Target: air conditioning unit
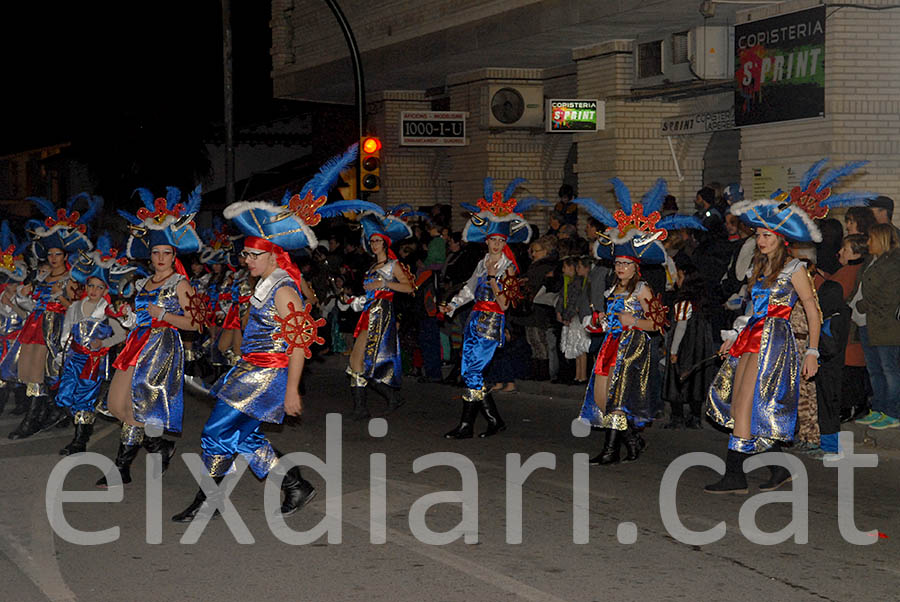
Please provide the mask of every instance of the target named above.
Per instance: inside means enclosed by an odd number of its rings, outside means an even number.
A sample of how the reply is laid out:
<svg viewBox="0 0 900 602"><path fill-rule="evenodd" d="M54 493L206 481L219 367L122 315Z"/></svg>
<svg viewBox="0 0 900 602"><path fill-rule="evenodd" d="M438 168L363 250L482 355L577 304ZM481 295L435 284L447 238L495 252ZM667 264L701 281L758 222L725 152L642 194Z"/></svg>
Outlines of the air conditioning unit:
<svg viewBox="0 0 900 602"><path fill-rule="evenodd" d="M494 128L542 128L544 117L544 103L543 86L539 84L490 84L488 88L486 116L487 114L487 127Z"/></svg>
<svg viewBox="0 0 900 602"><path fill-rule="evenodd" d="M639 38L635 41L634 58L634 87L650 87L699 79L704 80L728 79L732 77L734 67L733 26L700 26L693 29L648 37Z"/></svg>

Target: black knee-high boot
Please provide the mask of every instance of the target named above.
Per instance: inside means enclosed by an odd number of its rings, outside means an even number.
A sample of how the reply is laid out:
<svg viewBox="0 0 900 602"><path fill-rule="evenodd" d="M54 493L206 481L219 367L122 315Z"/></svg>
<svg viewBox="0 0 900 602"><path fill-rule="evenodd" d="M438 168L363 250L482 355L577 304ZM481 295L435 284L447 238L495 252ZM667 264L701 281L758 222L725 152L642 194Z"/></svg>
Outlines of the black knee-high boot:
<svg viewBox="0 0 900 602"><path fill-rule="evenodd" d="M171 517L171 521L179 523L188 523L192 521L200 510L207 498L207 497L201 486L190 505L185 510ZM225 477L223 475L218 477L213 477L214 482L219 485ZM211 518L215 519L221 515L217 508Z"/></svg>
<svg viewBox="0 0 900 602"><path fill-rule="evenodd" d="M42 421L47 411L47 398L44 396L27 396L28 407L22 420L17 428L8 435L9 439L15 440L29 437L40 431Z"/></svg>
<svg viewBox="0 0 900 602"><path fill-rule="evenodd" d="M144 428L130 425L123 425L122 432L120 436L120 442L115 461L115 465L119 472L123 485L131 482L130 467L140 450L144 439ZM108 488L107 476L103 476L97 481L96 486L100 488Z"/></svg>
<svg viewBox="0 0 900 602"><path fill-rule="evenodd" d="M351 416L351 420L358 421L365 420L371 417L367 407L367 396L366 387L353 386L351 389L351 393L354 405L353 412Z"/></svg>
<svg viewBox="0 0 900 602"><path fill-rule="evenodd" d="M499 432L506 430L506 426L499 414L495 402L491 393L486 393L482 401L480 410L482 415L488 423L487 430L479 434L480 438L490 437Z"/></svg>
<svg viewBox="0 0 900 602"><path fill-rule="evenodd" d="M388 402L388 405L386 413L389 414L395 411L404 405L405 401L401 396L399 391L400 390L377 381L370 381L369 384L372 388Z"/></svg>
<svg viewBox="0 0 900 602"><path fill-rule="evenodd" d="M451 439L466 439L473 438L474 424L479 408L479 403L475 401L464 399L463 404L462 412L459 424L455 428L444 435L444 438Z"/></svg>
<svg viewBox="0 0 900 602"><path fill-rule="evenodd" d="M770 478L764 483L759 486L760 490L765 492L777 490L782 486L793 480L793 474L785 467L778 465L770 465ZM776 441L770 449L765 453L777 453L782 451L782 447L781 443Z"/></svg>
<svg viewBox="0 0 900 602"><path fill-rule="evenodd" d="M15 400L15 406L11 412L14 415L21 415L27 412L30 404L30 399L26 394L26 388L21 385L16 385L12 387L14 392Z"/></svg>
<svg viewBox="0 0 900 602"><path fill-rule="evenodd" d="M70 455L86 451L86 446L93 431L95 416L93 412L83 411L77 411L74 416L75 426L75 433L72 441L66 446L59 451L59 455Z"/></svg>
<svg viewBox="0 0 900 602"><path fill-rule="evenodd" d="M295 465L288 470L282 482L281 487L284 496L280 511L283 516L288 516L293 514L309 503L316 496L317 491L312 484L304 479L301 474L300 467ZM279 450L273 446L272 448L278 458L281 458L284 454Z"/></svg>
<svg viewBox="0 0 900 602"><path fill-rule="evenodd" d="M726 456L726 472L722 479L715 483L706 486L704 490L708 493L717 494L747 494L748 492L746 477L743 468L743 462L749 455L730 449L729 449Z"/></svg>
<svg viewBox="0 0 900 602"><path fill-rule="evenodd" d="M280 511L283 516L288 516L293 514L309 503L316 496L317 491L312 485L302 477L298 466L293 466L286 474L281 486L284 496Z"/></svg>
<svg viewBox="0 0 900 602"><path fill-rule="evenodd" d="M162 457L161 468L161 474L165 473L175 452L176 442L166 439L161 436L155 437L150 437L144 436L143 448L149 453L160 453Z"/></svg>
<svg viewBox="0 0 900 602"><path fill-rule="evenodd" d="M622 460L623 463L632 462L637 460L643 448L641 444L641 439L634 427L630 422L627 429L623 432L623 440L626 451L626 456Z"/></svg>
<svg viewBox="0 0 900 602"><path fill-rule="evenodd" d="M606 428L606 435L603 449L600 454L590 459L589 464L598 465L603 465L614 464L620 462L620 447L622 440L622 435L623 431L611 428Z"/></svg>

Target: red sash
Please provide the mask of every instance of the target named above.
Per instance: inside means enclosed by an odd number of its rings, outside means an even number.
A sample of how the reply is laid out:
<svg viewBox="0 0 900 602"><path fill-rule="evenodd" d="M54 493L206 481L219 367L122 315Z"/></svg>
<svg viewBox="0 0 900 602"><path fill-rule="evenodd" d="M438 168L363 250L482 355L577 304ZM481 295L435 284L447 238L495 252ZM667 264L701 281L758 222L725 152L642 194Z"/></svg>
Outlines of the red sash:
<svg viewBox="0 0 900 602"><path fill-rule="evenodd" d="M354 331L354 338L358 337L361 331L368 329L369 321L369 310L367 309L362 312ZM387 290L377 290L374 294L374 299L384 299L392 301L394 295L393 291Z"/></svg>
<svg viewBox="0 0 900 602"><path fill-rule="evenodd" d="M597 358L594 369L594 375L608 376L610 370L615 364L616 357L619 344L619 336L608 334L603 343Z"/></svg>
<svg viewBox="0 0 900 602"><path fill-rule="evenodd" d="M498 303L494 301L479 301L474 304L473 311L491 312L492 313L504 314L504 311Z"/></svg>
<svg viewBox="0 0 900 602"><path fill-rule="evenodd" d="M226 330L241 330L240 309L238 303L232 303L222 323L222 328Z"/></svg>
<svg viewBox="0 0 900 602"><path fill-rule="evenodd" d="M82 379L94 380L98 374L101 360L108 353L109 349L104 347L96 350L93 350L73 341L70 346L72 351L89 356L79 376Z"/></svg>
<svg viewBox="0 0 900 602"><path fill-rule="evenodd" d="M64 305L58 302L49 302L46 307L46 311L54 313L66 313L67 309Z"/></svg>
<svg viewBox="0 0 900 602"><path fill-rule="evenodd" d="M125 371L136 364L141 351L146 344L153 329L166 327L174 329L176 327L166 322L152 319L150 328L144 327L139 327L132 330L128 337L122 350L118 355L113 364L114 369Z"/></svg>
<svg viewBox="0 0 900 602"><path fill-rule="evenodd" d="M773 317L777 318L790 319L792 307L787 305L768 305L766 316L758 319L751 323L740 332L735 342L730 348L729 352L732 357L738 358L744 353L757 353L760 351L761 339L765 318Z"/></svg>
<svg viewBox="0 0 900 602"><path fill-rule="evenodd" d="M288 367L290 358L287 354L276 352L254 352L242 354L242 359L258 367L265 368L284 368Z"/></svg>

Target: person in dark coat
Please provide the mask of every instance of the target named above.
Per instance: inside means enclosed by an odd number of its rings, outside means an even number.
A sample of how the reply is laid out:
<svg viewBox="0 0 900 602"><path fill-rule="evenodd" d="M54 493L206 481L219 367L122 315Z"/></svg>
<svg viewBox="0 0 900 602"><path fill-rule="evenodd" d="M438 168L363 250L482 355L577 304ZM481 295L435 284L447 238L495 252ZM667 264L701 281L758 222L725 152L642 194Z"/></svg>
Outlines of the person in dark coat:
<svg viewBox="0 0 900 602"><path fill-rule="evenodd" d="M677 289L672 326L668 335L665 374L662 398L671 404L671 421L663 428L701 428L703 402L718 369L718 362L712 360L720 344L706 315L705 307L707 296L707 287L697 268L692 263L683 261L677 267ZM686 420L682 409L685 402L690 408L690 415Z"/></svg>

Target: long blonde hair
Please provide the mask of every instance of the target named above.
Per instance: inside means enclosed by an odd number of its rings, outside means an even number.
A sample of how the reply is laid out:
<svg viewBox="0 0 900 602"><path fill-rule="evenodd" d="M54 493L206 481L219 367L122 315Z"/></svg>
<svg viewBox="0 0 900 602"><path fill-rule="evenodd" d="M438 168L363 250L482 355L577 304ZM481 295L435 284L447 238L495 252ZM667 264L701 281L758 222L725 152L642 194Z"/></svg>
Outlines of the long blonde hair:
<svg viewBox="0 0 900 602"><path fill-rule="evenodd" d="M760 277L766 276L765 287L771 287L775 283L780 273L790 258L786 244L777 244L771 263L768 256L761 252L758 246L755 248L752 263L752 272L751 283L755 283Z"/></svg>
<svg viewBox="0 0 900 602"><path fill-rule="evenodd" d="M900 241L898 241L897 232L891 224L883 223L879 223L870 227L868 231L868 239L876 242L880 250L879 255L886 253L891 250L900 246ZM869 246L869 253L873 252L871 243Z"/></svg>

